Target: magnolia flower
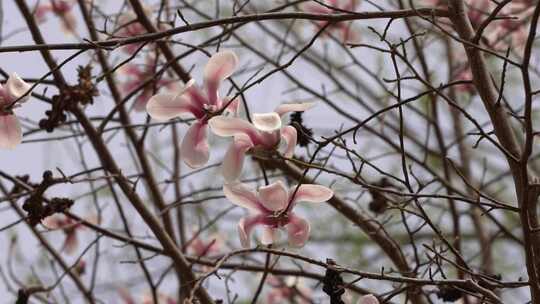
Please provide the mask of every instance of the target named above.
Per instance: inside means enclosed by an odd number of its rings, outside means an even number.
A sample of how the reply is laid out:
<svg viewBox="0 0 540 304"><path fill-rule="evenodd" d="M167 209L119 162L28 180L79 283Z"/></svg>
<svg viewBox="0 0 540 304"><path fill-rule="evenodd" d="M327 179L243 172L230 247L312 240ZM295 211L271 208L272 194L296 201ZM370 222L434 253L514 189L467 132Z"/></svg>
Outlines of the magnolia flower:
<svg viewBox="0 0 540 304"><path fill-rule="evenodd" d="M19 105L13 105L14 102L19 99L19 102L24 102L29 98L29 94L22 98L21 97L30 90L31 86L24 81L15 73L12 73L3 87L0 83L0 148L5 148L12 149L22 142L22 130L18 119L11 109Z"/></svg>
<svg viewBox="0 0 540 304"><path fill-rule="evenodd" d="M198 236L192 239L189 243L187 249L188 253L198 257L208 256L214 254L218 254L223 246L223 238L219 235L214 235L206 241Z"/></svg>
<svg viewBox="0 0 540 304"><path fill-rule="evenodd" d="M368 295L363 296L359 299L357 304L379 304L379 303L378 299L374 296L370 294Z"/></svg>
<svg viewBox="0 0 540 304"><path fill-rule="evenodd" d="M122 14L118 18L118 22L119 27L115 34L120 37L125 38L131 37L147 33L146 28L139 22L136 14L132 10ZM143 43L134 43L126 45L121 49L130 55L135 53L137 50ZM147 10L145 7L145 11Z"/></svg>
<svg viewBox="0 0 540 304"><path fill-rule="evenodd" d="M301 280L296 277L289 277L285 280L280 280L280 279L270 275L267 280L267 283L272 286L271 291L267 294L266 299L266 304L276 304L283 303L288 300L294 300L294 303L305 304L312 303L312 295L313 291L309 288L305 286Z"/></svg>
<svg viewBox="0 0 540 304"><path fill-rule="evenodd" d="M76 33L76 27L77 21L75 16L73 12L73 8L75 3L73 0L49 0L51 1L40 4L36 9L34 15L38 23L46 22L46 16L50 11L55 15L60 18L61 22L61 27L64 32L72 34Z"/></svg>
<svg viewBox="0 0 540 304"><path fill-rule="evenodd" d="M276 238L277 230L284 227L287 231L290 246L298 247L302 247L306 242L309 236L310 226L306 220L298 216L292 211L298 201L303 201L316 203L328 201L333 195L333 191L327 187L311 184L303 184L298 187L294 187L289 190L280 180L267 186L261 187L255 192L248 190L242 183L225 184L223 190L226 197L233 203L251 211L253 215L242 218L238 224L238 231L241 243L243 247L250 247L250 234L254 227L258 225L263 226L263 234L261 242L266 245L273 243Z"/></svg>
<svg viewBox="0 0 540 304"><path fill-rule="evenodd" d="M63 216L50 216L45 219L43 225L47 228L53 230L61 229L65 235L65 239L61 250L64 251L68 254L74 253L79 244L78 239L78 231L84 227L80 222L73 219L69 217Z"/></svg>
<svg viewBox="0 0 540 304"><path fill-rule="evenodd" d="M196 118L196 122L191 125L183 139L180 149L185 163L192 168L197 168L206 164L209 158L209 150L207 138L207 124L209 118L225 110L223 107L229 105L227 110L235 112L237 105L236 101L230 102L226 99L224 100L219 96L218 91L221 82L230 76L234 71L238 63L238 59L234 53L230 51L222 51L213 55L209 60L204 70L204 90L196 86L192 78L181 91L173 94L169 93L163 93L152 96L146 106L146 110L152 118L160 120L168 120L179 116L185 113L189 113Z"/></svg>
<svg viewBox="0 0 540 304"><path fill-rule="evenodd" d="M241 173L246 152L251 150L274 151L278 149L281 142L285 142L285 147L283 155L288 158L292 157L297 140L297 132L295 128L291 126L282 126L281 116L289 112L301 112L306 110L313 106L313 103L302 103L298 104L283 104L277 107L274 112L259 114L253 114L253 124L240 118L220 116L213 117L209 122L210 127L215 134L219 136L234 136L234 140L225 155L222 165L222 173L226 181L233 181L237 179Z"/></svg>
<svg viewBox="0 0 540 304"><path fill-rule="evenodd" d="M119 15L117 22L118 26L115 35L123 38L127 38L144 34L148 33L146 28L139 20L138 15L133 11L131 10ZM130 55L134 54L144 42L139 43L133 43L126 45L122 48L123 51ZM149 6L143 5L143 10L146 16L152 16L153 13L151 8ZM170 25L163 23L159 23L157 27L160 30L166 30L170 28Z"/></svg>
<svg viewBox="0 0 540 304"><path fill-rule="evenodd" d="M127 79L120 88L125 95L129 94L149 80L155 77L156 60L150 56L148 56L144 65L140 65L131 63L123 66L120 70L121 73L127 76ZM173 81L161 78L155 82L148 82L143 88L135 99L134 108L138 112L146 110L146 105L152 94L155 86L157 88L165 86L171 86L172 82Z"/></svg>
<svg viewBox="0 0 540 304"><path fill-rule="evenodd" d="M327 0L323 1L328 7L327 7L315 2L309 2L301 7L307 12L317 14L327 14L340 13L340 11L354 11L357 6L358 6L359 0ZM329 25L328 30L339 33L341 37L343 42L358 42L358 32L351 28L352 22L338 22ZM329 21L317 21L316 24L319 29L320 29L327 25ZM331 7L338 9L336 10L329 8Z"/></svg>

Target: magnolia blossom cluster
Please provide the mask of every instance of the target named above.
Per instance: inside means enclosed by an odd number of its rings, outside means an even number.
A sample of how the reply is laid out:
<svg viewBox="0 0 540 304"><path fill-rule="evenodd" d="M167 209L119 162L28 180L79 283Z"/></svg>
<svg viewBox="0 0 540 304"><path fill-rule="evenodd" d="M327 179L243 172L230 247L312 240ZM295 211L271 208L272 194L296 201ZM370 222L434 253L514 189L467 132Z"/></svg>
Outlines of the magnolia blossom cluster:
<svg viewBox="0 0 540 304"><path fill-rule="evenodd" d="M505 3L497 14L497 18L493 18L488 26L484 29L481 42L495 50L504 52L509 48L518 53L522 52L527 41L530 22L534 9L533 0L515 0L508 3ZM493 11L499 4L490 0L466 0L468 16L470 21L474 28L479 28L486 19L491 15ZM456 81L472 79L472 73L468 64L464 59L463 51L458 51L454 56L454 60L456 64L456 70L452 78ZM444 0L423 0L422 4L433 7L448 8L448 2ZM470 94L474 93L474 87L471 85L460 85L456 87L458 91ZM450 23L443 20L440 24L444 30L451 31L452 27Z"/></svg>
<svg viewBox="0 0 540 304"><path fill-rule="evenodd" d="M125 96L132 95L134 92L139 91L135 99L133 107L135 111L140 112L145 110L147 102L155 90L163 88L170 90L174 90L174 84L171 79L164 77L156 77L156 72L159 62L157 56L150 55L156 47L152 44L149 51L145 57L144 63L129 62L120 69L120 74L124 77L124 81L120 87L121 93ZM119 15L117 22L117 27L113 34L116 37L127 38L147 33L146 29L137 16L131 9ZM143 43L132 43L122 47L121 50L127 54L132 56L143 47ZM153 11L148 7L143 5L143 10L147 16L151 16ZM165 25L159 25L160 31L165 29Z"/></svg>
<svg viewBox="0 0 540 304"><path fill-rule="evenodd" d="M308 222L293 212L296 203L301 201L317 203L328 201L333 195L333 191L324 186L303 184L288 189L281 180L257 189L250 189L244 184L238 181L243 170L245 155L249 153L268 155L279 154L286 158L292 157L297 140L296 128L289 126L283 126L281 117L285 114L294 111L305 111L311 107L312 103L284 104L277 107L274 112L253 114L252 123L238 116L238 101L229 97L221 98L219 92L220 84L234 72L238 64L238 57L232 51L221 51L212 56L205 67L202 87L197 86L194 80L189 81L182 89L174 93L162 93L152 96L145 107L152 118L163 120L171 119L186 114L195 119L183 138L180 149L185 163L192 168L198 168L209 162L210 150L208 142L209 128L215 135L234 138L224 157L221 169L225 182L223 190L227 198L233 203L249 210L252 214L240 220L238 230L241 243L244 247L250 247L250 234L257 225L263 228L262 244L275 243L278 229L285 229L289 237L289 244L293 246L303 246L309 237L310 227Z"/></svg>

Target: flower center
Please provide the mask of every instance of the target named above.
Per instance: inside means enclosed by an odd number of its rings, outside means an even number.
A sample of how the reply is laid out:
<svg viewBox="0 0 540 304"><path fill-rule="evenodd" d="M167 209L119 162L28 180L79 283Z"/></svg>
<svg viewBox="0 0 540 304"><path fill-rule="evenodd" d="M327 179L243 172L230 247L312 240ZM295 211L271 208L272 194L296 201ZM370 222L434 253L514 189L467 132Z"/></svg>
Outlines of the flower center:
<svg viewBox="0 0 540 304"><path fill-rule="evenodd" d="M273 228L277 228L282 227L286 225L290 222L290 219L288 213L284 212L283 214L281 210L279 211L275 211L266 215L264 219L263 220L263 224L264 224Z"/></svg>

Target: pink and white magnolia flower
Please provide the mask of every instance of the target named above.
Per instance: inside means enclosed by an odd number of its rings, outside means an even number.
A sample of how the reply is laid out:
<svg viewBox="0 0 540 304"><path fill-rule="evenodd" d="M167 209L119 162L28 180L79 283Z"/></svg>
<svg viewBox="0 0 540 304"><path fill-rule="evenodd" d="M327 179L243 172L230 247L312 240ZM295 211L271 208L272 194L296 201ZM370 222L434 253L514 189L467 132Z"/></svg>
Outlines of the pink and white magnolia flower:
<svg viewBox="0 0 540 304"><path fill-rule="evenodd" d="M340 10L345 11L354 11L358 5L360 1L358 0L326 0L322 2L324 2L328 7L327 7L315 2L310 2L302 6L303 10L309 13L320 14L329 14L340 13ZM330 31L339 33L343 42L347 43L347 42L351 43L358 42L359 35L357 31L352 28L352 22L338 22L330 25L327 29ZM316 24L319 29L321 29L329 23L326 21L317 21ZM336 10L329 7L331 7L338 9Z"/></svg>
<svg viewBox="0 0 540 304"><path fill-rule="evenodd" d="M115 36L127 38L144 34L148 33L148 32L144 25L140 22L136 13L132 10L120 14L117 21L118 27L115 33ZM138 50L140 46L144 44L143 42L139 43L133 43L123 46L122 50L128 54L132 55ZM149 6L143 5L143 9L147 17L148 16L152 16L153 13L151 8ZM171 27L165 23L161 23L156 26L160 30L165 30Z"/></svg>
<svg viewBox="0 0 540 304"><path fill-rule="evenodd" d="M120 73L127 76L127 80L121 85L121 90L124 95L127 95L149 80L155 77L156 60L150 56L147 56L145 64L141 65L133 63L126 64L120 69ZM155 84L152 82L147 83L140 92L135 99L134 106L135 111L140 112L145 110L147 102L151 98L154 88L168 87L171 88L172 80L160 78Z"/></svg>
<svg viewBox="0 0 540 304"><path fill-rule="evenodd" d="M136 14L132 11L129 11L122 14L118 17L118 29L115 34L115 35L123 38L127 38L147 33L146 28L139 22ZM129 44L122 47L122 50L131 55L135 53L142 43L132 43L134 44Z"/></svg>
<svg viewBox="0 0 540 304"><path fill-rule="evenodd" d="M65 235L65 239L61 250L66 252L68 254L73 254L78 247L79 243L78 237L79 231L85 228L80 221L77 221L69 217L60 215L52 215L44 219L43 224L47 229L54 230L62 230ZM95 214L87 217L86 221L97 224L98 220Z"/></svg>
<svg viewBox="0 0 540 304"><path fill-rule="evenodd" d="M22 98L20 97L30 90L31 86L19 77L16 73L12 73L3 87L0 83L0 148L5 148L12 149L22 142L22 130L18 119L13 112L12 108L19 106L12 104L19 99L19 102L24 102L29 98L29 94Z"/></svg>
<svg viewBox="0 0 540 304"><path fill-rule="evenodd" d="M370 294L369 295L365 295L363 296L359 299L357 304L379 304L379 303L378 299L374 296Z"/></svg>
<svg viewBox="0 0 540 304"><path fill-rule="evenodd" d="M43 225L47 228L53 230L57 230L59 229L63 231L65 235L65 239L61 250L66 252L68 254L73 254L77 248L79 243L78 238L78 231L84 227L81 223L71 218L64 216L54 215L48 217L44 219Z"/></svg>
<svg viewBox="0 0 540 304"><path fill-rule="evenodd" d="M318 203L328 201L333 195L333 191L326 187L313 184L301 184L296 191L296 186L289 190L283 182L279 181L266 186L260 187L258 191L251 191L245 187L243 183L225 184L223 190L226 197L233 203L239 206L250 210L253 214L247 217L242 218L238 224L238 231L241 243L243 247L250 247L250 236L252 231L255 226L262 226L263 230L263 235L261 239L262 244L268 245L274 242L277 237L277 231L282 228L287 229L289 245L296 247L303 247L309 237L310 229L309 223L304 219L298 216L292 211L299 201Z"/></svg>
<svg viewBox="0 0 540 304"><path fill-rule="evenodd" d="M73 9L75 2L74 0L48 0L38 6L35 11L34 15L38 23L46 22L46 15L50 12L60 18L62 30L66 33L72 34L76 33L77 20L73 12Z"/></svg>
<svg viewBox="0 0 540 304"><path fill-rule="evenodd" d="M193 168L198 168L206 164L209 158L209 148L207 138L208 134L207 127L208 120L213 116L225 110L236 112L238 105L236 101L229 102L226 98L224 99L220 98L218 91L221 82L232 75L238 64L238 58L232 51L222 51L213 55L209 60L204 70L204 90L196 86L194 80L190 80L180 92L174 93L163 93L152 96L146 106L146 110L152 118L160 120L166 120L181 116L183 114L188 113L195 117L197 121L191 125L183 139L181 146L181 153L186 164ZM229 108L224 109L225 105Z"/></svg>
<svg viewBox="0 0 540 304"><path fill-rule="evenodd" d="M223 240L221 236L217 234L214 234L206 240L204 240L199 236L192 239L187 248L187 252L195 256L199 257L210 256L208 255L218 254L223 246Z"/></svg>
<svg viewBox="0 0 540 304"><path fill-rule="evenodd" d="M289 112L302 112L312 107L314 103L300 103L296 104L283 104L277 107L274 112L259 114L253 114L252 124L242 119L234 117L218 116L212 118L209 122L210 127L215 135L226 137L233 136L234 140L225 155L222 165L222 173L226 181L235 181L241 174L246 152L253 150L272 151L277 151L282 141L285 145L283 155L288 158L292 157L297 140L297 132L295 128L291 126L282 126L281 116Z"/></svg>
<svg viewBox="0 0 540 304"><path fill-rule="evenodd" d="M301 304L307 304L312 303L312 297L313 291L309 288L304 285L302 280L296 277L289 277L285 280L281 280L278 278L271 275L267 278L267 283L272 286L272 288L266 297L266 304L277 304L292 300L296 303Z"/></svg>

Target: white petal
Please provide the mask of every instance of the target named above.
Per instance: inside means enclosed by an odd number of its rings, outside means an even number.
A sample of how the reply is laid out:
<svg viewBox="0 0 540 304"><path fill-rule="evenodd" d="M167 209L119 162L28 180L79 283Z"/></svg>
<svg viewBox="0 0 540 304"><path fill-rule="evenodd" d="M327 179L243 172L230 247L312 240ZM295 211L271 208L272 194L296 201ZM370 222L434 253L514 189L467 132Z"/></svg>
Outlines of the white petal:
<svg viewBox="0 0 540 304"><path fill-rule="evenodd" d="M229 147L224 157L221 168L224 179L228 182L234 181L240 177L242 170L246 151L253 147L253 144L249 138L249 137L243 134L239 134L235 136L234 141Z"/></svg>
<svg viewBox="0 0 540 304"><path fill-rule="evenodd" d="M293 192L296 190L296 186L291 188L289 192L291 196L294 194L293 202L302 201L318 203L328 201L333 195L333 191L330 189L324 186L313 184L302 184L296 193Z"/></svg>
<svg viewBox="0 0 540 304"><path fill-rule="evenodd" d="M192 168L198 168L204 165L208 162L209 156L209 149L207 139L207 124L197 121L188 130L188 131L184 137L180 148L181 156L187 165Z"/></svg>
<svg viewBox="0 0 540 304"><path fill-rule="evenodd" d="M14 149L17 145L21 143L22 139L22 132L20 124L18 118L14 115L0 115L0 148Z"/></svg>
<svg viewBox="0 0 540 304"><path fill-rule="evenodd" d="M255 144L254 139L259 138L258 133L256 128L251 124L247 121L239 118L227 117L221 115L211 118L208 122L209 126L214 134L225 137L232 136L239 134L244 134L248 136Z"/></svg>
<svg viewBox="0 0 540 304"><path fill-rule="evenodd" d="M19 77L16 73L12 73L8 79L6 83L5 88L7 92L12 98L16 99L20 97L29 91L31 87L31 85L27 83Z"/></svg>
<svg viewBox="0 0 540 304"><path fill-rule="evenodd" d="M261 239L261 243L264 245L269 245L275 243L277 239L277 237L278 229L266 226L264 227L263 228L263 233Z"/></svg>
<svg viewBox="0 0 540 304"><path fill-rule="evenodd" d="M306 103L300 103L282 104L278 106L275 110L275 111L280 117L285 114L289 112L301 112L305 111L309 109L315 105L316 104L312 102L308 102Z"/></svg>
<svg viewBox="0 0 540 304"><path fill-rule="evenodd" d="M165 93L161 93L153 96L149 99L146 105L146 109L149 115L153 118L159 120L166 120L174 118L184 113L193 113L193 106L190 100L182 95Z"/></svg>
<svg viewBox="0 0 540 304"><path fill-rule="evenodd" d="M289 214L290 220L286 227L288 234L289 241L289 245L295 247L303 247L307 241L309 237L310 231L310 227L309 223L305 220L297 216L293 213Z"/></svg>
<svg viewBox="0 0 540 304"><path fill-rule="evenodd" d="M285 209L288 203L289 196L287 187L280 180L267 186L260 187L258 193L261 204L268 210L273 211L277 211Z"/></svg>
<svg viewBox="0 0 540 304"><path fill-rule="evenodd" d="M232 203L244 208L257 212L264 210L262 206L261 206L255 193L251 191L247 188L241 183L233 183L229 184L224 184L223 189L224 194Z"/></svg>
<svg viewBox="0 0 540 304"><path fill-rule="evenodd" d="M232 75L238 64L238 58L234 52L228 50L224 51L221 51L211 56L206 65L204 71L204 76L205 82L208 86L208 82L220 82Z"/></svg>
<svg viewBox="0 0 540 304"><path fill-rule="evenodd" d="M283 154L286 158L290 158L294 155L294 151L297 143L297 132L295 128L291 126L286 126L281 129L280 136L281 134L281 138L285 144L285 148Z"/></svg>
<svg viewBox="0 0 540 304"><path fill-rule="evenodd" d="M261 217L259 216L253 216L249 217L241 218L238 224L238 231L242 247L246 248L250 247L250 240L251 232L255 226L261 223Z"/></svg>
<svg viewBox="0 0 540 304"><path fill-rule="evenodd" d="M204 70L204 79L210 104L215 105L217 104L218 96L217 92L219 86L222 81L232 75L238 64L238 59L234 52L230 51L222 51L213 55L209 60Z"/></svg>
<svg viewBox="0 0 540 304"><path fill-rule="evenodd" d="M368 295L363 296L359 299L358 304L379 304L379 303L378 299L374 296L370 294Z"/></svg>
<svg viewBox="0 0 540 304"><path fill-rule="evenodd" d="M271 132L277 130L281 128L281 119L277 112L271 112L269 113L256 113L252 115L252 117L253 125L259 130L267 132Z"/></svg>
<svg viewBox="0 0 540 304"><path fill-rule="evenodd" d="M70 255L74 253L78 247L78 243L79 245L77 234L75 229L74 231L70 231L66 233L66 238L63 245L63 249L66 253L66 254Z"/></svg>

